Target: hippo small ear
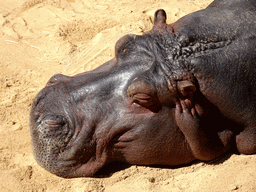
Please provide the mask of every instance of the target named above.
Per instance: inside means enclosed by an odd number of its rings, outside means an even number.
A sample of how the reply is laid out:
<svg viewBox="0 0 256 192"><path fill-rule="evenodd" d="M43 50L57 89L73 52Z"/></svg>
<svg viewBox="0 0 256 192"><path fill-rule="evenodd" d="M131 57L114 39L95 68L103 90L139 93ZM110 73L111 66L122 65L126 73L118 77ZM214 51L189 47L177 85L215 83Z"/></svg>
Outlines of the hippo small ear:
<svg viewBox="0 0 256 192"><path fill-rule="evenodd" d="M179 92L182 96L186 98L191 97L196 90L196 86L190 81L188 80L184 80L182 81L178 81L177 83L177 87Z"/></svg>
<svg viewBox="0 0 256 192"><path fill-rule="evenodd" d="M160 9L155 12L154 21L154 25L157 25L166 24L166 17L167 19L166 12L162 9Z"/></svg>
<svg viewBox="0 0 256 192"><path fill-rule="evenodd" d="M70 77L60 74L55 74L55 75L51 77L49 81L47 82L46 86L49 86L54 85L62 81L67 81L71 78Z"/></svg>
<svg viewBox="0 0 256 192"><path fill-rule="evenodd" d="M119 53L122 49L124 46L125 45L129 42L134 39L136 35L131 34L127 34L129 35L126 35L121 38L116 42L115 47L115 56L117 57Z"/></svg>

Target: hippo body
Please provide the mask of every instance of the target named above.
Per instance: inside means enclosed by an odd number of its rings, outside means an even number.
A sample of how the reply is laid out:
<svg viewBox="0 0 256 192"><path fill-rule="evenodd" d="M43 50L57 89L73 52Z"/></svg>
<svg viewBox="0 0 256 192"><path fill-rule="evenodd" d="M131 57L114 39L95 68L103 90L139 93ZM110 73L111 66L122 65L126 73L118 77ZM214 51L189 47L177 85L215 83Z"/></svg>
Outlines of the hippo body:
<svg viewBox="0 0 256 192"><path fill-rule="evenodd" d="M154 28L142 36L126 35L116 43L115 52L115 58L92 71L70 77L59 74L52 77L42 91L38 94L33 103L30 116L30 122L33 150L37 162L47 170L61 177L73 177L92 176L107 163L113 161L120 161L140 165L181 165L190 163L195 160L209 161L215 159L231 149L243 154L254 154L256 150L256 67L255 63L256 57L256 2L252 0L216 0L205 9L188 15L171 24L166 25L166 13L161 9L155 13Z"/></svg>

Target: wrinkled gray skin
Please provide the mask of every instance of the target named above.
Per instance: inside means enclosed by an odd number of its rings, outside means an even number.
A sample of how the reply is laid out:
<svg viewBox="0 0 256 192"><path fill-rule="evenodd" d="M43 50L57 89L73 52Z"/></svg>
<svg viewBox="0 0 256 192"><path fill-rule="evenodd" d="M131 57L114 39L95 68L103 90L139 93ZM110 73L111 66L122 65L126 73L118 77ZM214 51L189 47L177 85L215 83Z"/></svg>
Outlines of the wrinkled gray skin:
<svg viewBox="0 0 256 192"><path fill-rule="evenodd" d="M181 165L189 163L197 159L204 161L215 159L230 149L234 149L243 154L252 154L256 152L256 62L256 0L217 0L204 10L189 14L171 25L166 24L166 13L162 10L158 10L155 14L154 28L149 32L141 36L128 35L120 39L116 44L115 58L92 71L69 77L62 75L56 75L51 78L44 89L38 94L33 103L30 118L30 123L33 149L35 158L40 165L51 172L62 177L73 177L92 176L105 164L112 161L120 161L140 165Z"/></svg>

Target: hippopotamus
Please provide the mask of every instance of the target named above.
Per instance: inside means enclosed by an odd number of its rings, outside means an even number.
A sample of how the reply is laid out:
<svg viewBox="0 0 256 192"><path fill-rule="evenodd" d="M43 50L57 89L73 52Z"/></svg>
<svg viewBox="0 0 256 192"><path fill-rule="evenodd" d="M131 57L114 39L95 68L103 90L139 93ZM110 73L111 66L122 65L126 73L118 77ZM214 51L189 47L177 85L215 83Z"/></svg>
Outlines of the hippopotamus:
<svg viewBox="0 0 256 192"><path fill-rule="evenodd" d="M165 166L179 166L188 165L196 161L211 161L230 151L248 155L256 152L256 15L256 0L215 0L206 9L186 15L174 23L166 24L166 12L161 9L155 12L153 29L141 35L135 35L129 34L118 40L115 46L115 57L94 70L71 76L67 76L60 74L54 75L36 97L33 102L30 115L30 125L33 151L36 161L44 168L52 173L65 178L94 176L103 166L110 162L124 162L132 165Z"/></svg>

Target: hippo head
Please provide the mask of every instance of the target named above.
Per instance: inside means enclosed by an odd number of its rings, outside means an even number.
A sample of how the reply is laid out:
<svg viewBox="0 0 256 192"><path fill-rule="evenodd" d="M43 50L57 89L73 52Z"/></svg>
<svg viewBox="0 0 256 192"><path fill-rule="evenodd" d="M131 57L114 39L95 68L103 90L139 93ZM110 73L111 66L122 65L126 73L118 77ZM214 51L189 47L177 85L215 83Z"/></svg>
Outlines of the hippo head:
<svg viewBox="0 0 256 192"><path fill-rule="evenodd" d="M166 16L164 10L158 10L155 15L155 24L152 31L141 36L131 35L124 36L116 43L115 52L115 58L104 64L95 70L70 77L62 75L56 75L51 78L44 89L38 94L33 103L30 116L30 122L33 150L37 162L47 170L61 177L72 177L91 176L109 161L123 161L133 164L166 164L157 158L166 155L157 150L164 147L168 151L167 141L163 141L157 135L165 135L164 130L173 130L172 134L176 133L177 138L182 137L175 122L174 113L175 102L181 94L184 98L196 90L195 82L190 74L186 74L186 79L179 79L181 72L177 69L175 73L166 58L166 51L161 47L165 45L163 36L168 36L169 41L175 42L172 29L165 24ZM171 72L175 80L169 78Z"/></svg>

